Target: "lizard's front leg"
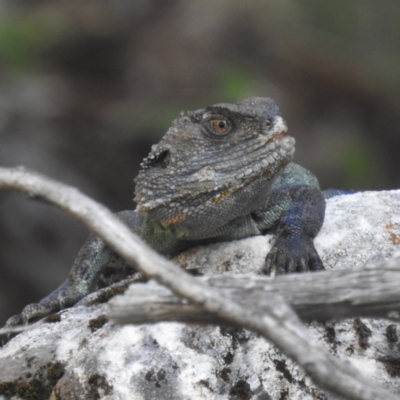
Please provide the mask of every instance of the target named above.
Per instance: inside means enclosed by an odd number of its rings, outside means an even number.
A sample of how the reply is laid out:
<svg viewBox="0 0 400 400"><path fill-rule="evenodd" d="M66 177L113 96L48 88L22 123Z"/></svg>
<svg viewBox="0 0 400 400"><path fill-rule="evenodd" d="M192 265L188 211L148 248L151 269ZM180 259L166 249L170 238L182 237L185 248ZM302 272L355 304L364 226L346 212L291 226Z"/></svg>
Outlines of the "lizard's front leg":
<svg viewBox="0 0 400 400"><path fill-rule="evenodd" d="M50 294L37 303L31 304L25 307L21 313L8 319L6 325L11 326L25 324L71 306L88 294L93 284L103 267L107 265L113 253L100 238L91 233L79 252L67 279L64 283Z"/></svg>
<svg viewBox="0 0 400 400"><path fill-rule="evenodd" d="M93 234L90 234L77 256L66 281L58 288L37 303L31 304L25 307L21 313L12 317L7 321L6 325L13 326L28 323L68 307L72 306L92 291L91 290L100 274L109 263L115 261L115 254L100 238ZM136 211L126 210L115 215L128 226L133 232L140 233L143 222L143 218L137 215ZM125 263L118 263L117 266L126 265Z"/></svg>
<svg viewBox="0 0 400 400"><path fill-rule="evenodd" d="M280 274L298 272L324 270L323 264L314 246L313 240L319 231L323 223L325 211L325 201L323 195L320 190L314 187L305 185L284 185L274 191L272 202L274 205L258 213L258 218L262 217L266 221L273 222L273 227L276 235L274 244L265 261L265 273L270 274L273 272Z"/></svg>

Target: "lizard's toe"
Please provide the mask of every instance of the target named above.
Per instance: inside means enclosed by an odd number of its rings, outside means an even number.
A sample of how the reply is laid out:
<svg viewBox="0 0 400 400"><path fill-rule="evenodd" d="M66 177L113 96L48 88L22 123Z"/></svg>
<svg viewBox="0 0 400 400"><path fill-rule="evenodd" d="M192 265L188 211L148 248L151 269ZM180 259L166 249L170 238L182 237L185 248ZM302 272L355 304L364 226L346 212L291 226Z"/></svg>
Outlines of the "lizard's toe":
<svg viewBox="0 0 400 400"><path fill-rule="evenodd" d="M310 257L309 267L310 271L318 271L325 270L321 259L315 249L314 247L313 251L314 250Z"/></svg>
<svg viewBox="0 0 400 400"><path fill-rule="evenodd" d="M277 249L273 248L267 255L265 259L264 267L262 270L263 273L267 275L278 274L278 266L276 261ZM280 272L283 273L285 272Z"/></svg>
<svg viewBox="0 0 400 400"><path fill-rule="evenodd" d="M21 314L16 315L8 319L5 326L10 326L25 325L31 322L33 322L41 318L46 316L55 311L58 311L58 307L56 303L52 304L49 303L45 304L37 303L27 305L22 311Z"/></svg>
<svg viewBox="0 0 400 400"><path fill-rule="evenodd" d="M297 270L299 272L305 272L309 271L308 265L307 261L303 258L298 261Z"/></svg>
<svg viewBox="0 0 400 400"><path fill-rule="evenodd" d="M5 326L8 327L12 327L20 325L24 324L23 323L22 315L20 313L9 318L6 322Z"/></svg>

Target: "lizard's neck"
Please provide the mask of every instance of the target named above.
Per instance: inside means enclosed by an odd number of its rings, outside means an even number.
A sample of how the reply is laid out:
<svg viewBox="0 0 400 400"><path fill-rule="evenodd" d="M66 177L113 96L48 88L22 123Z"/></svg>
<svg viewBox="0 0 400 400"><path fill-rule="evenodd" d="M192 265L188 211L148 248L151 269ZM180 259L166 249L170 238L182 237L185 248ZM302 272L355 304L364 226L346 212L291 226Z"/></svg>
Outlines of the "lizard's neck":
<svg viewBox="0 0 400 400"><path fill-rule="evenodd" d="M152 218L147 213L143 218L139 235L145 241L155 250L160 253L166 255L175 255L191 247L191 244L179 238L179 233L176 226L172 225L168 226Z"/></svg>
<svg viewBox="0 0 400 400"><path fill-rule="evenodd" d="M144 214L148 216L149 231L153 234L166 236L166 240L170 237L176 240L191 241L203 240L213 238L220 236L221 229L232 221L237 220L249 214L253 211L263 206L268 200L274 178L267 178L261 177L251 182L247 185L232 189L223 191L219 196L217 192L206 193L185 199L184 205L176 204L175 208L167 205L156 208Z"/></svg>

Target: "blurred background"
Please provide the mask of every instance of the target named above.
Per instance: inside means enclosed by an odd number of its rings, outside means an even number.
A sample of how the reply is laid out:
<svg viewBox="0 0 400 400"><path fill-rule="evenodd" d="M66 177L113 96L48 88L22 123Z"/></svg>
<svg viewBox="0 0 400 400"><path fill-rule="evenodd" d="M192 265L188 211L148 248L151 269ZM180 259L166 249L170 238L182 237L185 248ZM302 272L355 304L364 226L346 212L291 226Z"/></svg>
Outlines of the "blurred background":
<svg viewBox="0 0 400 400"><path fill-rule="evenodd" d="M375 190L400 188L399 160L400 142L400 1L377 2L373 0L354 1L284 0L276 1L188 0L0 0L0 166L23 165L78 188L115 211L133 208L133 181L142 158L148 154L151 144L157 142L180 111L200 108L218 102L232 102L253 95L274 97L289 126L289 133L297 138L296 161L317 174L323 187ZM87 233L78 223L54 208L11 192L0 192L0 326L11 315L17 313L28 303L38 300L55 288L64 280Z"/></svg>

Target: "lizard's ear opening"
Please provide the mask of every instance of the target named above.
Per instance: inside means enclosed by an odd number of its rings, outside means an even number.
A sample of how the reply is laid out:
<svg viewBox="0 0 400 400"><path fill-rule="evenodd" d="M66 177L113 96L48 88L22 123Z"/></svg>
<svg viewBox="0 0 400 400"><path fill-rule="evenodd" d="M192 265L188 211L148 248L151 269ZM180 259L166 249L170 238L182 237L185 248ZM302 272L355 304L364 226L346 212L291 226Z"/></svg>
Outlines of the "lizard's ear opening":
<svg viewBox="0 0 400 400"><path fill-rule="evenodd" d="M171 158L169 149L164 149L154 154L152 153L146 158L144 159L142 164L141 165L142 169L157 168L166 169L170 163Z"/></svg>

